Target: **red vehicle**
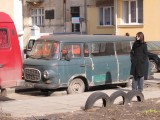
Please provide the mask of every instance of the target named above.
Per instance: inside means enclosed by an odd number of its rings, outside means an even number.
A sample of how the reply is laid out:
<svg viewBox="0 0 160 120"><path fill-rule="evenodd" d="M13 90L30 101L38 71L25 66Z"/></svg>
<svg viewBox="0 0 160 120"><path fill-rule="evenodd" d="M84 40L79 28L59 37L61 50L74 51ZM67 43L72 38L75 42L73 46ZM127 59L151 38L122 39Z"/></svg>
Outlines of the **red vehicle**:
<svg viewBox="0 0 160 120"><path fill-rule="evenodd" d="M13 87L17 85L18 81L22 80L22 60L21 55L19 42L16 29L13 21L8 14L4 13L5 12L0 12L0 83L1 95L6 95L7 93L6 88L8 88Z"/></svg>

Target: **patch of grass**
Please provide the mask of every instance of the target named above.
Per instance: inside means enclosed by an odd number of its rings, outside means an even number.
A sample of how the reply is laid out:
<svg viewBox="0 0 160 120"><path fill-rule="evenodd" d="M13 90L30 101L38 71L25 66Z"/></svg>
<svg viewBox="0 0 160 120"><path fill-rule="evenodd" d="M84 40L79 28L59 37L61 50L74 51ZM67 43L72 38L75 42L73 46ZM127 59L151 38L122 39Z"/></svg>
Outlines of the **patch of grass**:
<svg viewBox="0 0 160 120"><path fill-rule="evenodd" d="M159 111L152 109L148 109L150 110L145 110L144 112L147 116L149 114L153 114L160 113L160 111Z"/></svg>

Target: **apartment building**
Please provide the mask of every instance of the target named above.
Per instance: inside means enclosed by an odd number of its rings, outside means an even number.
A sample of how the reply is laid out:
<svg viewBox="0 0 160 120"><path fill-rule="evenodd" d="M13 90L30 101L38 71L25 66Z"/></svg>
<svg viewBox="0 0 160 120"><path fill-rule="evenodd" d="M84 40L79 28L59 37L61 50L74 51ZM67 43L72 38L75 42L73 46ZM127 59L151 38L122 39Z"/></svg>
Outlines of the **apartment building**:
<svg viewBox="0 0 160 120"><path fill-rule="evenodd" d="M87 30L88 34L107 34L122 35L126 35L127 32L130 36L135 36L137 32L142 31L145 35L145 41L156 40L156 41L160 40L160 33L159 35L160 27L160 16L158 16L160 0L110 0L95 0L95 1L94 5L88 5L87 8Z"/></svg>

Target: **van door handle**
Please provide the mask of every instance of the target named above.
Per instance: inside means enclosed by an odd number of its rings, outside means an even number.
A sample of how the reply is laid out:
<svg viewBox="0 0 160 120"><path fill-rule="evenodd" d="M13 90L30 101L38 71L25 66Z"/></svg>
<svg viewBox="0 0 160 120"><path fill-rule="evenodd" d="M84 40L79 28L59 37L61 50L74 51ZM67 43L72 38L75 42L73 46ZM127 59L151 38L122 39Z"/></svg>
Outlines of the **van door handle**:
<svg viewBox="0 0 160 120"><path fill-rule="evenodd" d="M0 68L3 68L4 66L4 64L0 64Z"/></svg>
<svg viewBox="0 0 160 120"><path fill-rule="evenodd" d="M80 67L84 67L89 66L87 67L92 67L92 65L88 64L81 64Z"/></svg>
<svg viewBox="0 0 160 120"><path fill-rule="evenodd" d="M85 67L86 65L85 64L81 64L80 67Z"/></svg>

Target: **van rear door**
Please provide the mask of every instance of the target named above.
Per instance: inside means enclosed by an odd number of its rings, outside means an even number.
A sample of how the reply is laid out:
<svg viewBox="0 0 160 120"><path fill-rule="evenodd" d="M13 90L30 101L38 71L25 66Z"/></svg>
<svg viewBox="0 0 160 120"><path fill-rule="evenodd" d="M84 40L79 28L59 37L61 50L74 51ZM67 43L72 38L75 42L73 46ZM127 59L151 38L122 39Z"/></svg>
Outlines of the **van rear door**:
<svg viewBox="0 0 160 120"><path fill-rule="evenodd" d="M20 51L20 47L19 45L17 33L13 22L7 14L0 12L0 88L3 88L12 87L16 85L16 81L20 80L22 76L22 60Z"/></svg>
<svg viewBox="0 0 160 120"><path fill-rule="evenodd" d="M11 45L11 42L9 37L9 33L8 29L5 29L9 27L8 26L4 26L6 27L0 28L0 78L2 86L7 86L9 85L5 84L7 81L12 80L14 79L13 74L14 69L15 67L14 62L13 58L14 60L14 53L13 49Z"/></svg>
<svg viewBox="0 0 160 120"><path fill-rule="evenodd" d="M130 60L130 52L131 50L130 41L120 41L122 42L118 42L114 43L116 44L116 51L119 65L118 70L119 74L118 79L120 81L124 81L128 79L130 74L130 69L131 65Z"/></svg>

